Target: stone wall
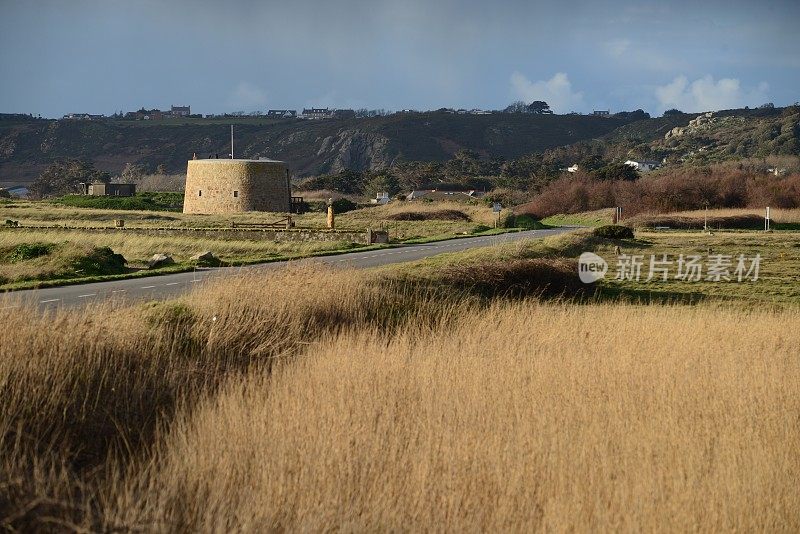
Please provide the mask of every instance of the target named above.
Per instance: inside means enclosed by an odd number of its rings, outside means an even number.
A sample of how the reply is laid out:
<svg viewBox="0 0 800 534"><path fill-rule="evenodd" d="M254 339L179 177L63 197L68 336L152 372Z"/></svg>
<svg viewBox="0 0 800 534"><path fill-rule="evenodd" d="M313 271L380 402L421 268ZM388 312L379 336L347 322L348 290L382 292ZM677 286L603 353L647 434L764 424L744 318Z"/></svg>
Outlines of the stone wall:
<svg viewBox="0 0 800 534"><path fill-rule="evenodd" d="M198 238L244 240L259 241L263 240L276 241L322 241L327 242L338 241L362 244L368 244L368 232L364 231L319 230L309 229L287 229L217 228L138 228L124 227L120 228L104 227L79 227L51 226L45 227L22 226L18 227L0 227L0 232L7 231L23 231L37 229L66 232L81 231L89 231L94 234L111 234L182 237L187 239Z"/></svg>
<svg viewBox="0 0 800 534"><path fill-rule="evenodd" d="M264 211L286 213L290 211L291 198L289 176L284 163L275 161L214 159L188 161L183 213L206 214L222 214L252 211Z"/></svg>

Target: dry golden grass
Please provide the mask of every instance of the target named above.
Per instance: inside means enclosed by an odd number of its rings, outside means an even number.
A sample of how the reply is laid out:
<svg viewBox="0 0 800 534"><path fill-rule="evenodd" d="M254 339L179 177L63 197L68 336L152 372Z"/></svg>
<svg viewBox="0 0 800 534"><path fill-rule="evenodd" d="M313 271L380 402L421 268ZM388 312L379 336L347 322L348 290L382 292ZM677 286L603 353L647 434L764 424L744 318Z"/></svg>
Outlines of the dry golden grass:
<svg viewBox="0 0 800 534"><path fill-rule="evenodd" d="M800 428L796 416L800 403L800 335L796 334L797 313L746 313L714 308L639 308L609 305L578 307L522 303L468 314L451 327L421 335L412 333L382 340L380 330L346 334L310 348L305 356L284 364L270 377L257 373L234 383L174 427L147 481L151 499L126 503L124 522L176 524L203 531L329 530L566 531L796 531L800 526L800 495L795 489L800 472ZM740 337L741 322L751 325L745 338Z"/></svg>
<svg viewBox="0 0 800 534"><path fill-rule="evenodd" d="M800 527L800 496L795 487L800 474L800 309L746 310L715 306L673 307L499 301L489 304L467 295L389 282L379 273L300 268L224 281L201 288L181 301L119 309L106 308L42 318L31 312L0 310L6 333L0 351L0 525L4 529L138 529L151 531L388 530L797 531Z"/></svg>
<svg viewBox="0 0 800 534"><path fill-rule="evenodd" d="M146 262L153 254L160 253L169 254L177 261L187 261L192 255L206 251L212 251L216 256L228 261L260 259L267 259L273 256L300 256L325 251L345 248L350 244L343 241L276 241L265 239L258 240L225 236L214 237L174 235L144 235L127 232L101 233L84 230L63 230L31 229L22 231L16 230L4 231L0 229L0 248L11 247L23 243L66 243L68 248L80 249L95 247L109 247L133 264ZM18 266L7 266L15 270Z"/></svg>
<svg viewBox="0 0 800 534"><path fill-rule="evenodd" d="M708 210L708 214L709 218L722 218L739 217L751 215L763 218L765 214L765 209L744 209L716 209ZM773 222L784 223L800 223L800 209L781 209L771 208L770 215ZM673 212L662 216L686 217L701 220L705 217L705 210Z"/></svg>
<svg viewBox="0 0 800 534"><path fill-rule="evenodd" d="M69 207L38 201L17 201L2 205L0 212L4 219L19 220L23 226L65 225L70 226L110 227L115 219L124 219L129 227L228 227L233 223L268 223L284 218L286 214L263 212L254 212L226 215L200 215L171 212L158 212L131 210L111 210ZM386 216L405 211L417 211L426 212L447 209L456 209L464 212L473 220L473 224L457 222L437 221L442 224L426 229L437 233L458 232L471 229L476 223L489 224L494 220L491 207L484 204L472 204L453 202L404 202L396 201L384 206L374 206L336 215L337 228L363 230L369 226L376 227L389 222ZM298 226L313 228L326 228L326 213L310 212L293 218ZM414 229L420 235L428 235L424 226Z"/></svg>

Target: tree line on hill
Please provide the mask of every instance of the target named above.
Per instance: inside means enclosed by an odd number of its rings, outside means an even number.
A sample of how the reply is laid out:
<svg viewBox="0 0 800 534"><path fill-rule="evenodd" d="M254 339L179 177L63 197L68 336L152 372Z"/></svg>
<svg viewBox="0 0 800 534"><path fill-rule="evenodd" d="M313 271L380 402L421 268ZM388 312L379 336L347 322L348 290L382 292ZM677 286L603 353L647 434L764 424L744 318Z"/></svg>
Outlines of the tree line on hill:
<svg viewBox="0 0 800 534"><path fill-rule="evenodd" d="M299 191L330 190L347 194L370 195L380 192L388 192L391 196L399 192L428 188L492 190L498 188L505 188L523 192L535 193L565 172L566 162L557 158L558 152L547 152L527 155L517 159L485 158L471 150L460 150L447 162L401 162L390 168L376 171L363 171L343 170L337 173L320 175L305 179L296 186ZM600 180L636 180L639 176L637 171L628 165L603 159L595 155L579 160L579 166Z"/></svg>

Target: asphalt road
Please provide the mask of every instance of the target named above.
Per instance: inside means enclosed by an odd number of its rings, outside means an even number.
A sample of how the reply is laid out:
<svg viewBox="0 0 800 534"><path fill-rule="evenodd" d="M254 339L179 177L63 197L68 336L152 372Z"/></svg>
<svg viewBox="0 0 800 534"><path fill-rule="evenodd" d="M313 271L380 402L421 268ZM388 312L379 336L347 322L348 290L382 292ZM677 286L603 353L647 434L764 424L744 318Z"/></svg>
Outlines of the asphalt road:
<svg viewBox="0 0 800 534"><path fill-rule="evenodd" d="M207 268L189 272L41 289L18 291L0 294L0 309L15 308L32 305L44 310L62 307L70 308L110 299L121 303L139 299L150 300L159 300L177 296L188 291L199 283L212 277L227 276L243 272L268 271L286 266L289 262L283 261L239 267ZM468 237L417 245L408 245L392 248L350 253L310 259L290 260L294 262L312 261L326 264L358 268L369 268L417 260L444 253L463 251L471 248L493 246L524 239L541 238L571 231L573 226L553 229L524 231L493 236Z"/></svg>

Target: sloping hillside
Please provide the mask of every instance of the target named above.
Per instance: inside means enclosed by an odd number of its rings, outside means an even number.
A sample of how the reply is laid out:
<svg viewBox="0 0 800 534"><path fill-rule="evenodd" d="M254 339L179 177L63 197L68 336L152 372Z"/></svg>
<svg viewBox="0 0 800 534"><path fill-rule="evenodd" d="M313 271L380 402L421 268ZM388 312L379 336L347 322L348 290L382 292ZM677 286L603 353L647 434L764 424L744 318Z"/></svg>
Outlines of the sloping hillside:
<svg viewBox="0 0 800 534"><path fill-rule="evenodd" d="M444 161L461 149L471 149L483 155L510 158L588 139L598 138L627 123L626 119L583 116L529 115L521 114L460 115L432 112L359 119L315 121L251 119L236 120L236 157L269 157L287 161L294 173L299 176L340 170L346 168L357 170L385 168L397 161ZM119 172L127 162L142 164L151 169L162 163L169 172L182 172L194 152L201 158L218 153L222 158L229 153L229 121L196 119L183 121L138 122L124 121L36 121L0 123L0 181L26 183L37 176L48 163L63 158L79 158L91 161L101 170Z"/></svg>

